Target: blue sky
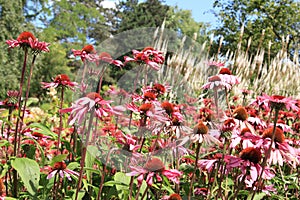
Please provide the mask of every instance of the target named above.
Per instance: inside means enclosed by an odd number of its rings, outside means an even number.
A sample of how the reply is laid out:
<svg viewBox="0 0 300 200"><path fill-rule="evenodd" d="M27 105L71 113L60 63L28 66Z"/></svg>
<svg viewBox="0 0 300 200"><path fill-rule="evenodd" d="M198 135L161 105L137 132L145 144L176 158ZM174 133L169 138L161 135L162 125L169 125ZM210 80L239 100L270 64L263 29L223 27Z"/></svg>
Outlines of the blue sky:
<svg viewBox="0 0 300 200"><path fill-rule="evenodd" d="M191 10L193 18L198 22L206 22L211 23L212 26L216 26L217 23L215 18L211 12L209 11L213 9L213 4L214 0L165 0L166 4L171 6L175 6L177 5L180 9ZM119 0L103 0L105 1L101 3L107 7L114 7L116 2Z"/></svg>
<svg viewBox="0 0 300 200"><path fill-rule="evenodd" d="M196 22L208 22L212 24L212 25L216 25L216 19L210 11L211 10L213 9L213 4L214 0L165 0L165 1L167 5L176 6L176 4L179 8L192 11L192 15Z"/></svg>

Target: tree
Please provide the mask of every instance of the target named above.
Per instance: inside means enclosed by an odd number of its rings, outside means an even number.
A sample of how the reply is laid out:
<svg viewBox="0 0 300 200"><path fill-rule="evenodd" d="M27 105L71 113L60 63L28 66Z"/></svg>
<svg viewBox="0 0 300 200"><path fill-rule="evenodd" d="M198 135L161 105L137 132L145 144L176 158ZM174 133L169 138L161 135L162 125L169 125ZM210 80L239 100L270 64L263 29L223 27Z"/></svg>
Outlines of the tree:
<svg viewBox="0 0 300 200"><path fill-rule="evenodd" d="M6 40L11 39L15 39L20 33L24 29L28 28L28 24L26 23L24 18L22 9L23 9L21 1L10 1L0 0L0 27L1 31L0 40L3 48L0 49L0 93L0 98L2 99L6 97L7 90L14 90L18 89L18 85L20 77L22 66L22 61L23 57L22 51L8 49L8 47L5 43Z"/></svg>
<svg viewBox="0 0 300 200"><path fill-rule="evenodd" d="M221 25L214 30L216 36L224 36L224 44L223 53L230 49L236 49L241 29L244 24L244 33L242 47L246 50L248 39L252 38L250 53L256 52L256 48L259 46L260 38L264 29L264 37L262 46L266 51L270 40L273 44L271 50L271 56L274 57L281 47L280 40L281 42L282 37L290 36L291 42L288 49L291 54L294 48L298 45L300 41L299 37L300 19L300 7L298 2L291 0L217 0L214 1L215 14L218 18Z"/></svg>

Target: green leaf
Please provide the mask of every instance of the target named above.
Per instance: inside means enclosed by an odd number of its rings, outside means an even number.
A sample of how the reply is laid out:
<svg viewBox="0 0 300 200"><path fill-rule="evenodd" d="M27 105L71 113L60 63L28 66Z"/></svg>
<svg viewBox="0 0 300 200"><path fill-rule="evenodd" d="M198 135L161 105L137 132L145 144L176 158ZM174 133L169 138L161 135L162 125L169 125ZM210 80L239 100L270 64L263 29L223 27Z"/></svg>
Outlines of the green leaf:
<svg viewBox="0 0 300 200"><path fill-rule="evenodd" d="M95 146L90 145L88 146L87 147L87 152L85 160L85 165L87 168L91 168L93 167L96 156L99 154L98 148ZM92 172L90 171L85 172L87 173L87 178L89 182L91 177Z"/></svg>
<svg viewBox="0 0 300 200"><path fill-rule="evenodd" d="M15 159L11 161L12 167L17 171L21 178L24 184L24 185L30 194L34 196L37 191L38 185L39 187L40 173L40 169L38 163L34 160L26 158L15 158Z"/></svg>
<svg viewBox="0 0 300 200"><path fill-rule="evenodd" d="M253 199L254 200L259 200L263 199L266 195L266 193L258 193L257 195L256 193ZM248 200L250 200L252 197L252 195L249 195L247 199Z"/></svg>
<svg viewBox="0 0 300 200"><path fill-rule="evenodd" d="M51 160L50 166L51 165L52 166L57 162L61 162L67 158L68 154L61 154L56 156Z"/></svg>
<svg viewBox="0 0 300 200"><path fill-rule="evenodd" d="M6 140L0 140L0 147L7 146L9 146L10 143Z"/></svg>
<svg viewBox="0 0 300 200"><path fill-rule="evenodd" d="M54 138L57 138L57 134L53 133L49 128L39 123L33 123L31 124L27 127L32 128L39 128L33 131L40 133L44 135L50 136Z"/></svg>

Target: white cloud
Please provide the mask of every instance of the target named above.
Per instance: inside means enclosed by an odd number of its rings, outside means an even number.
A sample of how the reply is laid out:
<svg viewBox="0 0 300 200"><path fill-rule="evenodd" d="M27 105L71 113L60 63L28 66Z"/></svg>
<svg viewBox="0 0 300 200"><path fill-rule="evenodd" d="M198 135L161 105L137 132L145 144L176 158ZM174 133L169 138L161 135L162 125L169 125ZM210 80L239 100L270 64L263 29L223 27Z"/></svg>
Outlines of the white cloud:
<svg viewBox="0 0 300 200"><path fill-rule="evenodd" d="M101 5L105 8L116 8L115 2L116 3L119 1L117 0L103 0L105 1L101 2Z"/></svg>

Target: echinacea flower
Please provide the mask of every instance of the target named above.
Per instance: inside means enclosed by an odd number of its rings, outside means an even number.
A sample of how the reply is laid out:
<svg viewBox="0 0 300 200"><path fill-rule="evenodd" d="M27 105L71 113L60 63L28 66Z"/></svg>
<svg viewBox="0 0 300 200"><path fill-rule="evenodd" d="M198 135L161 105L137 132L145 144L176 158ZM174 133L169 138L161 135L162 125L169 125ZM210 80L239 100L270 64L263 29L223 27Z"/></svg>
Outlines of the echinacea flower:
<svg viewBox="0 0 300 200"><path fill-rule="evenodd" d="M286 97L278 95L273 95L271 96L264 94L261 96L257 97L256 101L252 103L256 104L260 105L258 106L264 105L269 107L270 108L281 110L285 108L288 110L299 111L299 109L297 105L297 101L289 97Z"/></svg>
<svg viewBox="0 0 300 200"><path fill-rule="evenodd" d="M232 86L228 83L224 81L220 75L215 75L213 76L212 76L208 78L208 82L203 85L202 88L203 89L220 89L225 88L229 90L230 90Z"/></svg>
<svg viewBox="0 0 300 200"><path fill-rule="evenodd" d="M65 111L71 111L71 113L68 120L70 125L72 125L77 121L78 125L79 123L80 125L85 118L86 114L94 109L95 109L95 115L100 119L101 119L112 114L120 114L117 112L110 106L111 100L106 101L99 94L95 92L91 92L86 95L86 96L79 99L75 101L73 105L69 109L65 109Z"/></svg>
<svg viewBox="0 0 300 200"><path fill-rule="evenodd" d="M151 187L154 181L153 178L155 178L157 182L161 182L162 180L161 175L165 176L165 177L179 185L179 178L183 173L175 169L166 169L164 164L159 158L153 157L147 161L143 167L139 166L136 167L132 166L130 168L132 171L126 174L128 176L134 176L138 175L137 182L138 180L138 185L141 186L143 179L144 181L144 176L146 176L146 183Z"/></svg>
<svg viewBox="0 0 300 200"><path fill-rule="evenodd" d="M83 61L87 60L91 62L97 62L98 60L98 54L97 56L96 51L93 46L94 45L87 44L89 45L84 46L81 50L78 50L72 49L72 51L75 57L78 56L80 56L81 60Z"/></svg>
<svg viewBox="0 0 300 200"><path fill-rule="evenodd" d="M67 177L67 178L70 182L72 179L71 180L71 175L79 177L79 173L72 170L68 169L66 163L62 161L63 162L58 162L54 163L54 164L52 169L54 169L48 174L47 179L51 179L52 178L57 174L62 178Z"/></svg>
<svg viewBox="0 0 300 200"><path fill-rule="evenodd" d="M227 156L225 160L226 160L227 164L226 167L228 171L228 172L237 167L242 171L241 175L239 175L239 180L244 182L246 185L246 187L253 187L253 184L257 181L260 174L262 173L262 179L264 179L268 180L272 179L275 175L272 169L268 167L263 168L259 163L260 162L262 157L260 149L253 147L250 147L243 149L240 153L239 157L231 156ZM263 174L262 172L263 169Z"/></svg>
<svg viewBox="0 0 300 200"><path fill-rule="evenodd" d="M69 75L64 74L60 74L55 77L54 81L49 83L43 82L41 83L44 85L43 88L56 88L61 86L62 87L67 87L71 89L72 89L76 86L79 85L75 82L71 82L69 77L67 76Z"/></svg>
<svg viewBox="0 0 300 200"><path fill-rule="evenodd" d="M17 108L18 106L18 102L19 92L17 91L16 91L11 90L7 91L7 97L4 101L0 101L0 107L2 104L2 106L10 108Z"/></svg>
<svg viewBox="0 0 300 200"><path fill-rule="evenodd" d="M6 42L9 46L9 48L14 48L19 46L23 48L25 48L29 47L36 52L45 51L45 52L49 52L49 48L47 47L51 44L45 42L41 42L30 32L25 31L20 34L16 40L7 40Z"/></svg>
<svg viewBox="0 0 300 200"><path fill-rule="evenodd" d="M132 50L134 58L131 58L127 56L124 57L125 63L123 64L126 64L128 62L135 62L147 64L155 70L159 70L160 69L159 64L163 64L164 62L164 57L162 52L158 51L151 47L147 47L142 50L142 51Z"/></svg>
<svg viewBox="0 0 300 200"><path fill-rule="evenodd" d="M121 66L122 68L124 64L119 60L116 60L112 59L111 55L109 53L105 52L101 52L99 55L99 60L107 63L115 65L121 68Z"/></svg>
<svg viewBox="0 0 300 200"><path fill-rule="evenodd" d="M220 144L220 141L209 133L209 130L207 126L201 121L199 121L195 127L194 126L193 132L190 137L191 141L195 143L203 143L207 145L214 144Z"/></svg>

